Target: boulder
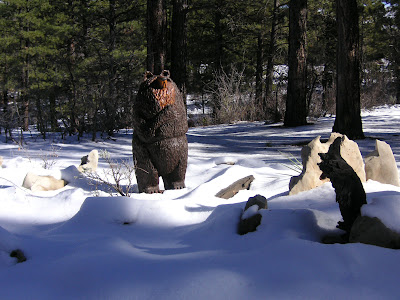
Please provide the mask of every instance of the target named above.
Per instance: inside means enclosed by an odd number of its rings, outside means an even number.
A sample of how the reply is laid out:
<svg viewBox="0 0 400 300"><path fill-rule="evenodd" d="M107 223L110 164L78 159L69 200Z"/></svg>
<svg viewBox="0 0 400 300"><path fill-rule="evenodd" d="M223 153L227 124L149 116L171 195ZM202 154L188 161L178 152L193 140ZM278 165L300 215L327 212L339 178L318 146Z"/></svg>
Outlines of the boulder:
<svg viewBox="0 0 400 300"><path fill-rule="evenodd" d="M256 231L256 229L261 223L262 215L257 212L261 209L268 209L267 200L265 197L260 195L256 195L256 196L249 198L247 202L244 210L241 216L238 227L238 234L243 235L252 232Z"/></svg>
<svg viewBox="0 0 400 300"><path fill-rule="evenodd" d="M301 154L303 169L300 175L292 177L289 184L289 195L294 195L300 192L309 190L322 185L330 179L321 180L320 177L322 173L318 165L316 165L322 161L317 153L327 153L330 146L337 137L342 137L343 135L336 133L332 133L328 141L324 143L321 143L320 136L317 137L308 144L302 148ZM340 153L343 158L352 168L356 173L362 182L366 181L363 159L357 144L353 141L349 140L345 135L344 138L341 142L340 149Z"/></svg>
<svg viewBox="0 0 400 300"><path fill-rule="evenodd" d="M31 190L35 192L38 191L44 191L57 190L63 188L67 183L65 180L61 179L57 179L52 176L42 176L34 174L35 173L28 172L23 182L23 187Z"/></svg>
<svg viewBox="0 0 400 300"><path fill-rule="evenodd" d="M81 163L78 169L81 173L86 172L94 172L97 170L98 164L99 155L97 150L92 150L89 154L81 158Z"/></svg>
<svg viewBox="0 0 400 300"><path fill-rule="evenodd" d="M258 207L258 209L266 209L268 208L267 199L263 196L258 194L258 195L249 198L245 206L244 212L245 211L249 208L254 205L257 205Z"/></svg>
<svg viewBox="0 0 400 300"><path fill-rule="evenodd" d="M15 249L17 250L13 250L10 254L11 255L9 256L17 259L17 263L21 263L26 261L27 259L23 251L19 249Z"/></svg>
<svg viewBox="0 0 400 300"><path fill-rule="evenodd" d="M254 176L250 175L250 176L245 177L236 181L227 187L218 192L215 196L220 198L227 199L228 199L232 197L237 194L240 190L249 189L252 182L254 180Z"/></svg>
<svg viewBox="0 0 400 300"><path fill-rule="evenodd" d="M349 242L356 243L361 243L379 246L382 247L396 249L400 249L400 234L390 229L384 225L380 219L376 217L363 216L359 216L355 221L351 229L349 238Z"/></svg>
<svg viewBox="0 0 400 300"><path fill-rule="evenodd" d="M399 174L394 156L390 146L385 142L376 140L375 150L365 157L365 165L366 179L374 180L386 184L391 184L396 186L400 186Z"/></svg>

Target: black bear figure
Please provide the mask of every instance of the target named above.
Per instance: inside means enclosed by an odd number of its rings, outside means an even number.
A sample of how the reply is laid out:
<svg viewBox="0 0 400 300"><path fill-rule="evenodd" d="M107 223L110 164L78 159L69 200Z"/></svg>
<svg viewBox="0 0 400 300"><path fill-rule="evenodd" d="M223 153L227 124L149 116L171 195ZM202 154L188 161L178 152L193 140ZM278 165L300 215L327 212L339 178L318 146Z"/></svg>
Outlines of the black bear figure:
<svg viewBox="0 0 400 300"><path fill-rule="evenodd" d="M338 202L341 214L343 218L343 222L339 221L337 227L349 233L355 220L360 214L361 205L366 204L366 195L361 180L353 169L340 155L340 147L344 137L338 137L331 145L327 153L318 153L322 160L322 162L318 164L320 169L322 172L320 179L329 178L335 190L336 196L336 202Z"/></svg>

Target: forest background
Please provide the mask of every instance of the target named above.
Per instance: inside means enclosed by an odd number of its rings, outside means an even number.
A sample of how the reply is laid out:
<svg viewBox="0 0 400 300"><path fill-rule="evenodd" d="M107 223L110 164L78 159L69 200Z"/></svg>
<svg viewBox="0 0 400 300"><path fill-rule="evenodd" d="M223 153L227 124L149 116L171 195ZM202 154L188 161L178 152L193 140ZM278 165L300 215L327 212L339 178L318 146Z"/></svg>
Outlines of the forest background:
<svg viewBox="0 0 400 300"><path fill-rule="evenodd" d="M162 67L171 70L171 75L187 98L205 112L200 118L189 115L190 125L204 125L245 120L281 121L285 113L288 81L289 2L274 0L251 1L243 0L161 0L164 14L160 18L163 31L151 39L149 21L153 20L149 10L150 0L129 1L125 0L9 0L0 2L0 83L1 95L0 128L11 140L13 129L27 130L34 124L45 139L48 132L60 131L64 135L91 133L94 140L98 131L110 135L118 130L131 127L132 101L145 72L149 67L149 49L160 46L164 49ZM361 107L366 108L376 105L400 103L400 17L398 0L387 1L359 0L357 6L359 31L360 91ZM337 58L337 37L336 0L307 0L305 9L307 21L305 51L307 55L306 66L306 113L309 119L328 114L335 114ZM212 108L208 115L206 108ZM159 70L152 69L157 75Z"/></svg>

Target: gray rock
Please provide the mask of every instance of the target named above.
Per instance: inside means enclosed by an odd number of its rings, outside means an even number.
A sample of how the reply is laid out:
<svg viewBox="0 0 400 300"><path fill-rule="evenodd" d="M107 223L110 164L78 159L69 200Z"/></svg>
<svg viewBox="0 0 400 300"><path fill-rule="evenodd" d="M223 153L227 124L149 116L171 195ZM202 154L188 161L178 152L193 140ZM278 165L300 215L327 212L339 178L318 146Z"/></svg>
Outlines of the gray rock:
<svg viewBox="0 0 400 300"><path fill-rule="evenodd" d="M97 150L92 150L88 155L81 158L81 163L78 169L81 172L94 172L97 170L98 164L99 155Z"/></svg>
<svg viewBox="0 0 400 300"><path fill-rule="evenodd" d="M236 181L227 187L218 192L215 196L220 198L227 199L228 199L232 197L237 194L240 190L249 189L251 184L254 179L254 176L250 175L250 176L245 177Z"/></svg>
<svg viewBox="0 0 400 300"><path fill-rule="evenodd" d="M302 148L301 155L303 167L302 173L298 176L292 177L289 184L289 195L294 195L300 192L309 190L320 186L330 180L328 179L321 180L320 177L322 173L317 164L321 162L321 160L318 153L327 153L330 146L337 137L342 137L343 135L336 133L332 133L329 139L326 143L321 143L319 135L307 145ZM340 153L343 158L354 170L362 182L366 182L366 179L363 160L359 149L357 143L350 140L345 136L340 147Z"/></svg>
<svg viewBox="0 0 400 300"><path fill-rule="evenodd" d="M390 145L382 141L376 140L375 150L365 157L365 162L366 180L370 179L386 184L391 184L396 186L400 186L399 174L394 156L392 151Z"/></svg>
<svg viewBox="0 0 400 300"><path fill-rule="evenodd" d="M21 263L26 261L27 259L25 255L22 250L18 249L15 249L17 250L13 250L10 254L10 257L12 257L17 259L17 263Z"/></svg>
<svg viewBox="0 0 400 300"><path fill-rule="evenodd" d="M267 209L268 207L267 200L264 196L257 194L259 195L253 196L255 197L250 197L247 202L244 211L245 211L250 207L254 205L256 205L260 208L258 209Z"/></svg>
<svg viewBox="0 0 400 300"><path fill-rule="evenodd" d="M260 209L268 209L267 200L264 196L258 195L255 196L250 198L249 198L245 206L245 208L241 216L238 226L238 234L242 235L247 234L247 233L256 231L257 227L261 224L262 215L258 213ZM245 218L244 216L246 215L247 210L254 206L255 204L257 207L257 211L256 213L250 216Z"/></svg>
<svg viewBox="0 0 400 300"><path fill-rule="evenodd" d="M240 219L239 225L238 228L238 234L243 235L247 234L247 233L256 231L256 229L261 223L262 215L257 213L251 217L246 219Z"/></svg>
<svg viewBox="0 0 400 300"><path fill-rule="evenodd" d="M35 173L28 172L24 179L23 184L22 186L35 192L38 191L44 191L57 190L63 188L67 183L65 180L61 179L57 179L52 176L42 176L34 174Z"/></svg>

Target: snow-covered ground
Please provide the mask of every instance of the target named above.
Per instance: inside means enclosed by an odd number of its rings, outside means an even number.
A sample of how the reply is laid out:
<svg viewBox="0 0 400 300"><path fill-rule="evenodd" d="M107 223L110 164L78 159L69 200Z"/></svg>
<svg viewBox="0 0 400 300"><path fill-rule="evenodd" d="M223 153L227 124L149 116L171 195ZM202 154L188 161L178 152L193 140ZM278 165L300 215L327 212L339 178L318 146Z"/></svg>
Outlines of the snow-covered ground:
<svg viewBox="0 0 400 300"><path fill-rule="evenodd" d="M290 155L300 159L301 146L320 134L324 140L329 137L334 119L324 118L311 125L298 128L284 128L279 125L265 125L261 123L246 123L190 129L188 133L189 147L189 162L185 189L150 195L134 193L129 197L111 196L101 190L97 190L76 172L81 158L93 149L106 149L114 159L131 159L131 134L122 132L113 139L99 139L92 143L89 138L77 142L76 137L70 137L63 141L51 136L45 142L35 134L25 136L27 144L23 149L12 143L1 143L0 154L5 159L0 174L0 299L398 299L400 294L399 274L400 266L400 251L362 244L326 245L319 242L322 236L329 233L341 233L335 226L341 217L332 186L328 183L316 189L293 196L287 196L290 177L297 174L288 168ZM363 113L364 131L368 138L357 142L363 155L373 152L375 145L374 139L378 138L391 145L399 169L400 157L400 106L379 108ZM377 211L390 227L400 232L400 188L370 181L364 184L368 203L374 203ZM269 209L261 211L262 221L256 232L241 236L236 233L238 222L247 199L259 193L267 198ZM21 187L27 171L69 179L70 184L58 191L32 192ZM253 175L255 179L249 190L243 190L227 201L214 196L219 190L247 175ZM15 259L9 257L10 250L23 249L28 261L17 264ZM108 166L100 160L99 173ZM44 162L51 165L51 169L43 169Z"/></svg>

